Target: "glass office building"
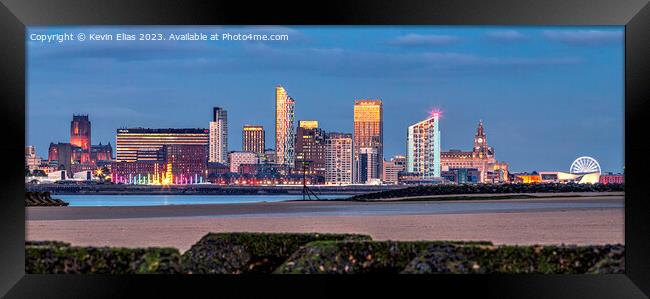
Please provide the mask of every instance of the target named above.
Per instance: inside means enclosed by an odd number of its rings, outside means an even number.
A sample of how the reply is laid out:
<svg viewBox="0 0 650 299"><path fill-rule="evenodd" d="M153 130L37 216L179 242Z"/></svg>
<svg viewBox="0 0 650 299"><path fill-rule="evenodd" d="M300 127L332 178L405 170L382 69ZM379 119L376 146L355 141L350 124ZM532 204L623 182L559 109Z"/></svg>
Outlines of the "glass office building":
<svg viewBox="0 0 650 299"><path fill-rule="evenodd" d="M361 148L375 148L377 152L376 166L371 167L377 170L372 178L379 178L378 174L382 173L383 151L383 106L381 100L360 99L354 101L354 130L353 134L354 142L353 146L354 150L354 165L358 165L359 155ZM355 171L354 182L360 182L357 171Z"/></svg>

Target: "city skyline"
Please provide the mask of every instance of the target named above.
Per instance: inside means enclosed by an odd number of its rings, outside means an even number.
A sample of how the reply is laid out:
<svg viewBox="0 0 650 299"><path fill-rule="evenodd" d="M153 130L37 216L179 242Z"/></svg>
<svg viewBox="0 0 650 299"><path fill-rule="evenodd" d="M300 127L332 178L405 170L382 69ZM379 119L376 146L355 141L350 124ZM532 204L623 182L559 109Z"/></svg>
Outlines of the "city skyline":
<svg viewBox="0 0 650 299"><path fill-rule="evenodd" d="M46 156L47 146L51 141L66 140L70 114L89 113L93 127L93 143L115 143L115 129L122 127L180 128L207 128L210 117L206 112L216 105L229 111L229 125L236 129L251 121L273 129L271 88L280 83L296 101L295 119L317 119L325 131L352 133L352 100L362 98L381 98L384 106L384 156L387 160L394 155L405 154L405 127L425 118L430 109L441 108L441 150L470 148L476 122L482 119L490 136L490 143L499 153L499 159L508 161L512 171L563 170L579 155L596 156L605 171L622 172L623 165L622 29L613 27L545 28L494 27L485 29L459 29L447 27L389 27L380 29L332 27L324 31L327 36L340 35L340 57L352 57L366 49L348 41L356 33L369 31L369 38L363 37L363 43L379 42L378 32L388 32L379 52L391 57L421 57L433 48L445 52L462 50L462 44L480 40L479 52L491 56L497 47L519 59L475 61L469 56L429 56L430 70L413 69L423 84L400 69L390 69L400 73L381 78L350 72L346 75L334 76L316 71L313 67L288 71L270 70L263 80L258 78L266 72L254 71L249 76L236 72L230 82L239 82L232 88L220 83L218 88L204 85L224 75L206 67L187 70L189 75L207 74L210 80L190 81L185 88L172 84L177 89L162 97L157 92L171 89L164 84L178 77L171 74L136 84L115 85L110 73L127 68L136 73L142 71L126 62L151 70L151 60L135 55L145 49L152 50L151 45L113 46L110 51L99 51L104 47L46 46L28 43L28 83L27 144L34 145L39 156ZM189 44L176 44L172 51L155 48L154 55L190 55L195 49L200 57L206 54L206 47ZM271 45L300 55L310 45L333 46L330 38L326 44L298 39L296 48L290 45ZM517 52L520 47L534 48L543 41L548 58L532 58L531 51ZM285 31L304 37L315 36L314 28L264 28ZM239 130L230 130L228 139L233 140L229 150L241 149ZM108 67L107 74L95 73L95 78L88 74L97 67L85 62L100 62ZM440 72L469 83L463 88L439 76ZM144 92L153 91L162 107L153 107ZM187 65L164 64L157 67L186 70ZM71 67L81 71L77 74L57 75ZM529 92L510 88L507 83L530 88ZM349 68L339 64L328 71L339 72ZM59 105L69 99L69 104L53 110L53 101ZM90 87L104 87L101 92L87 92ZM575 76L568 83L565 74L556 78L560 72ZM378 62L377 71L392 65ZM265 43L255 43L241 46L248 49ZM237 50L239 46L227 45L225 51ZM327 103L332 109L319 109L320 103ZM268 139L266 148L274 147L274 140ZM362 67L372 69L370 62L362 62ZM129 101L136 94L143 102ZM446 87L435 90L433 82ZM73 90L73 86L83 86L82 90ZM186 106L186 97L194 102ZM62 66L71 60L78 63ZM315 54L315 61L324 58ZM477 80L489 81L478 85ZM430 73L434 78L420 75ZM501 81L512 76L512 81ZM43 48L53 52L47 55ZM436 38L445 35L449 39Z"/></svg>

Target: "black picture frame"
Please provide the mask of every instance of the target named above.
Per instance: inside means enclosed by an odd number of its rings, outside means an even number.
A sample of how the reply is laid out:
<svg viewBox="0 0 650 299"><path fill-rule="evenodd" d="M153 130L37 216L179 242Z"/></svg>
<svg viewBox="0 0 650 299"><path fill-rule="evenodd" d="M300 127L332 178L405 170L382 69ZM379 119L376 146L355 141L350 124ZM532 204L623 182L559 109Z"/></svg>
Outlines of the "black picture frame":
<svg viewBox="0 0 650 299"><path fill-rule="evenodd" d="M296 2L261 1L257 3L237 1L147 1L0 0L0 91L2 119L4 126L0 155L3 159L0 217L2 237L0 244L0 293L12 298L35 297L122 297L134 295L137 289L149 296L167 296L180 289L185 297L197 290L209 291L212 296L224 295L225 288L249 296L254 290L284 296L282 292L274 293L268 287L282 287L297 295L335 296L348 287L364 292L371 291L398 290L402 296L421 291L431 294L445 293L505 298L515 297L534 298L646 298L650 292L650 191L643 186L644 172L650 169L650 143L645 142L647 127L645 115L650 104L650 88L643 84L650 81L650 6L647 0L627 1L606 0L584 1L532 1L528 0L470 1L393 1L387 0ZM25 98L25 26L48 25L265 25L274 24L297 25L526 25L625 25L625 219L626 275L447 275L384 277L322 277L285 276L236 278L228 276L172 276L26 275L24 268L25 214L24 203L23 157L26 119ZM378 283L379 278L388 283Z"/></svg>

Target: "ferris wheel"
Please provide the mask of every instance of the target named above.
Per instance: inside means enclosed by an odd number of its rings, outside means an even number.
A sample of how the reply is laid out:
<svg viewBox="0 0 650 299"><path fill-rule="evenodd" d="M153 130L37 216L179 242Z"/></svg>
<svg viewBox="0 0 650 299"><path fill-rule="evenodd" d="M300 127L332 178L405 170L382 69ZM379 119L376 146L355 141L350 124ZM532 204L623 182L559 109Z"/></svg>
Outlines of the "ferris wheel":
<svg viewBox="0 0 650 299"><path fill-rule="evenodd" d="M596 173L601 174L601 169L599 164L593 157L584 156L576 159L571 165L570 169L570 173L575 174L579 174Z"/></svg>

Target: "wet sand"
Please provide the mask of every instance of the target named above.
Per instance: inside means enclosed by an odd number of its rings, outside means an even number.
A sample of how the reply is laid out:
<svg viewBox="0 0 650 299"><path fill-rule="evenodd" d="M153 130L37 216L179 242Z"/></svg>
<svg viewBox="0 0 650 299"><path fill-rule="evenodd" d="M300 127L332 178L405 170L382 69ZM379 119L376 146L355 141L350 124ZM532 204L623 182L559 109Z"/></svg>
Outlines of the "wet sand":
<svg viewBox="0 0 650 299"><path fill-rule="evenodd" d="M624 220L623 197L611 197L604 198L590 197L580 198L489 201L505 204L503 209L496 211L467 210L470 212L434 213L421 208L437 203L433 202L419 203L371 203L308 202L257 203L253 204L168 206L150 207L59 207L28 208L26 234L27 240L59 240L81 246L174 247L182 251L186 250L208 232L308 232L355 233L368 234L377 240L487 240L499 244L576 244L580 245L612 243L624 243ZM568 203L595 204L580 207L515 210L506 209L511 204L541 203L543 201ZM383 212L348 216L326 215L321 212L352 208L361 209L379 207L390 208ZM415 208L421 212L400 214L402 209ZM458 204L470 205L487 201L457 201ZM615 207L602 208L598 205L618 203Z"/></svg>
<svg viewBox="0 0 650 299"><path fill-rule="evenodd" d="M183 217L250 217L287 216L346 216L369 215L457 214L491 212L547 211L573 209L624 208L624 196L584 196L582 197L566 197L523 199L479 200L419 201L388 201L384 200L371 202L345 201L302 201L214 204L169 205L159 206L105 206L95 207L89 206L67 207L28 207L26 213L27 220L66 220L99 219L156 218Z"/></svg>

